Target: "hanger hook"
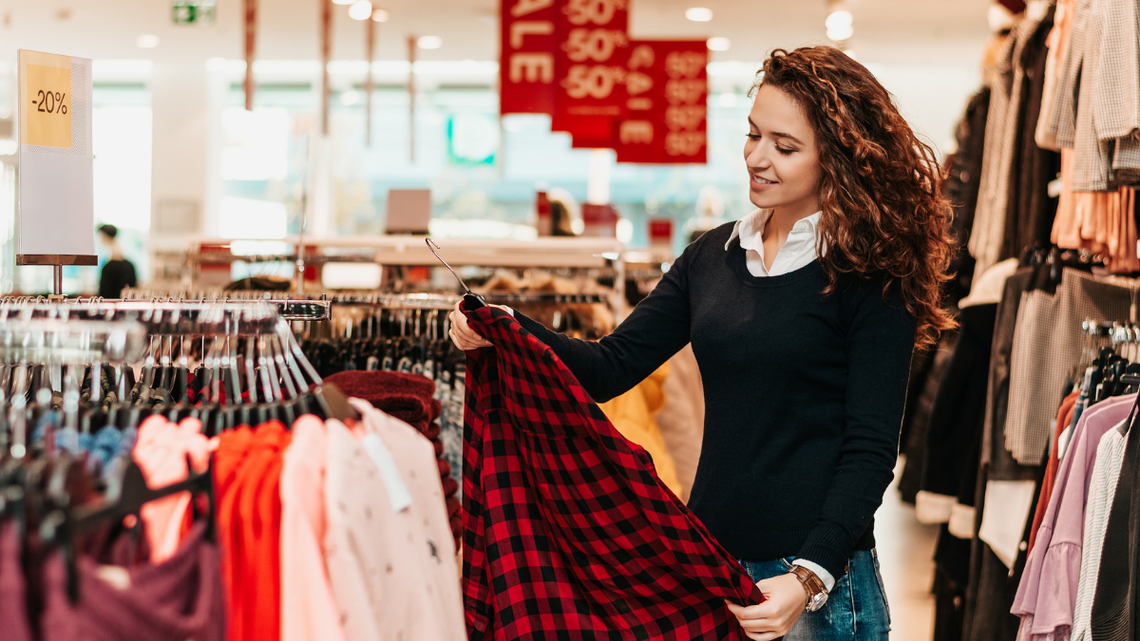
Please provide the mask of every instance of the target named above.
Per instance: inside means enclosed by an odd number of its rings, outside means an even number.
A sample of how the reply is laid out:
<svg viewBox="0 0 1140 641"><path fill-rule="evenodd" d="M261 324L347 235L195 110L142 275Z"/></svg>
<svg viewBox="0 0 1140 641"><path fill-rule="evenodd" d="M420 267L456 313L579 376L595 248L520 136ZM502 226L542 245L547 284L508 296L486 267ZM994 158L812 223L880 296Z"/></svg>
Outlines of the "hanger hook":
<svg viewBox="0 0 1140 641"><path fill-rule="evenodd" d="M425 241L429 249L438 260L449 270L459 283L464 290L464 293L469 295L473 294L462 279L446 261L435 251L442 248L429 237L426 237Z"/></svg>

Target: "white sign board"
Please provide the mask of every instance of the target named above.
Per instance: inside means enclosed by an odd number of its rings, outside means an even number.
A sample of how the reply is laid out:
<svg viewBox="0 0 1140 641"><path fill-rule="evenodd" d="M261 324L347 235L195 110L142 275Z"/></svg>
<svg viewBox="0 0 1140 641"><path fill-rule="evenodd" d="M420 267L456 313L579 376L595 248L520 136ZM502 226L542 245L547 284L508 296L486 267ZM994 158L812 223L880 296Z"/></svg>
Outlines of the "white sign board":
<svg viewBox="0 0 1140 641"><path fill-rule="evenodd" d="M24 50L18 50L19 84L19 203L16 253L22 257L21 264L94 264L93 165L92 142L92 60Z"/></svg>

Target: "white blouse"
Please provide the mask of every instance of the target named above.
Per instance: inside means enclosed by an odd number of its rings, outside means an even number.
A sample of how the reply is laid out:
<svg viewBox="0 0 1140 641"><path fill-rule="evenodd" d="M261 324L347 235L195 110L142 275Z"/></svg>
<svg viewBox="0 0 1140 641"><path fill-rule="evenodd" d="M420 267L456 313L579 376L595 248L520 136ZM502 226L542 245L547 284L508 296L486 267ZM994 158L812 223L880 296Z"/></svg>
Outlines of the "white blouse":
<svg viewBox="0 0 1140 641"><path fill-rule="evenodd" d="M772 213L772 209L758 209L736 222L725 248L727 251L733 239L740 238L741 247L746 250L746 265L752 275L758 277L776 276L794 271L803 267L818 259L817 242L821 211L796 222L773 262L771 269L766 268L763 241L763 230Z"/></svg>

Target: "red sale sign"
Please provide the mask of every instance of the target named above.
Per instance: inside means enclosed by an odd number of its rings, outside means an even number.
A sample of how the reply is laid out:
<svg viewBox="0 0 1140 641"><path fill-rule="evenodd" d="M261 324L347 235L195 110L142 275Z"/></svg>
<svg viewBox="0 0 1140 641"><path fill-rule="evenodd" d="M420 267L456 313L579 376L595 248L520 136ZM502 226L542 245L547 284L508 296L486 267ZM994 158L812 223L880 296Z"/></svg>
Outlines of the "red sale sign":
<svg viewBox="0 0 1140 641"><path fill-rule="evenodd" d="M555 86L555 42L556 0L500 0L500 61L499 70L500 92L500 113L553 113Z"/></svg>
<svg viewBox="0 0 1140 641"><path fill-rule="evenodd" d="M629 47L628 30L628 0L556 0L554 67L556 81L552 129L571 133L575 147L611 147L616 123L622 114L625 97L624 84Z"/></svg>
<svg viewBox="0 0 1140 641"><path fill-rule="evenodd" d="M708 53L705 41L639 41L631 42L626 72L624 114L617 126L616 146L618 162L649 163L705 163L707 159L707 112L708 82L707 71Z"/></svg>

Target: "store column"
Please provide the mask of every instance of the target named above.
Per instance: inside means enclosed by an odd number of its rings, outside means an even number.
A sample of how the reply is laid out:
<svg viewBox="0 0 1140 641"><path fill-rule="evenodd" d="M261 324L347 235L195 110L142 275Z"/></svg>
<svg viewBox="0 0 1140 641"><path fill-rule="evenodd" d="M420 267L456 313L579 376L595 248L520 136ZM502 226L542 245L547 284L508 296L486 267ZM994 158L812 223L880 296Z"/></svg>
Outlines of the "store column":
<svg viewBox="0 0 1140 641"><path fill-rule="evenodd" d="M218 207L221 179L218 169L221 117L227 85L224 60L199 60L155 62L150 84L153 116L152 199L151 248L157 279L162 280L176 279L182 262L175 257L186 249L185 238L190 235L218 235Z"/></svg>

